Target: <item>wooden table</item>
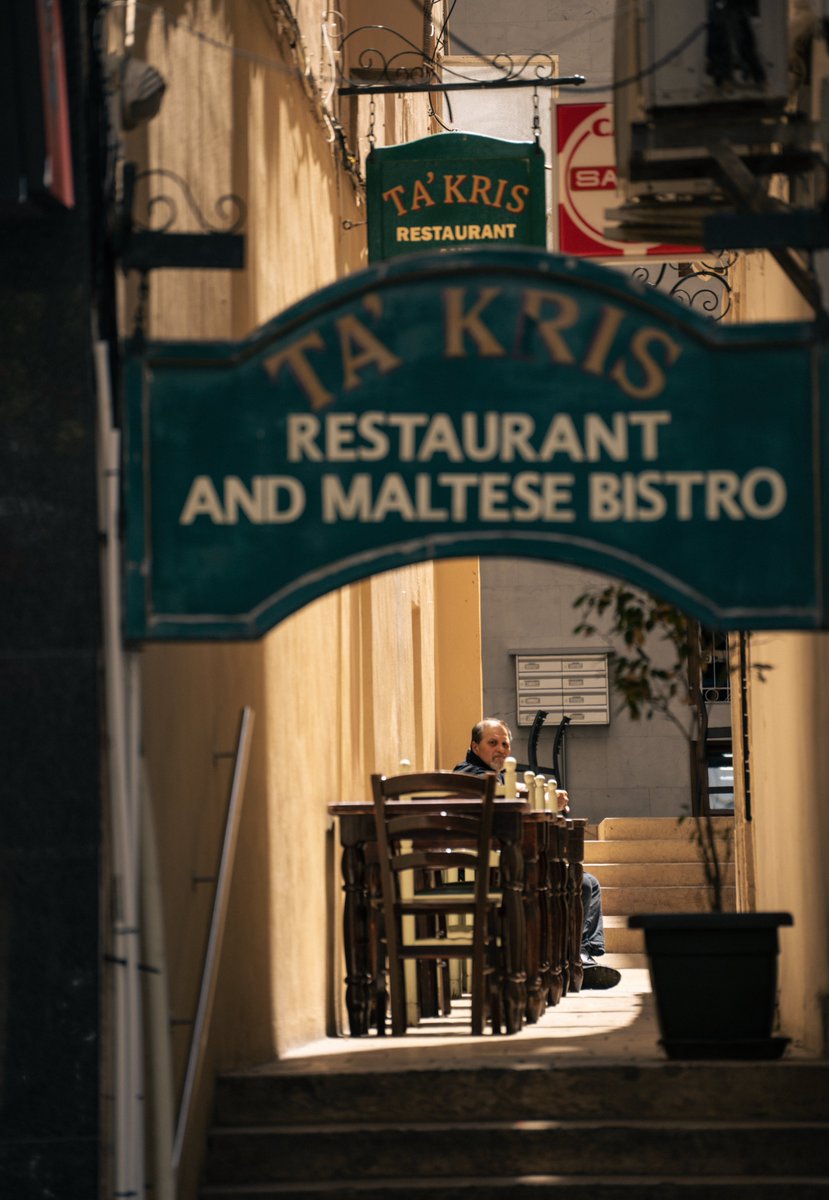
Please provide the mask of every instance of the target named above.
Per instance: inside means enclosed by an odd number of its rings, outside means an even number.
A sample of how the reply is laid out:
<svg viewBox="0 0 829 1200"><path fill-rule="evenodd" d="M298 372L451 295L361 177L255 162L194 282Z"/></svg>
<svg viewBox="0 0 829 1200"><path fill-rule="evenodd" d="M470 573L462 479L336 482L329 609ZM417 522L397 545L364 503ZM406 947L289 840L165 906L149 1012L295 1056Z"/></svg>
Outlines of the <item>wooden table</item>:
<svg viewBox="0 0 829 1200"><path fill-rule="evenodd" d="M524 860L524 901L526 921L527 1022L535 1023L549 1005L556 1005L568 992L580 990L583 974L580 954L583 919L582 882L585 819L570 819L554 813L533 811L524 817L522 829L522 848Z"/></svg>
<svg viewBox="0 0 829 1200"><path fill-rule="evenodd" d="M368 868L366 847L375 841L374 809L371 802L342 802L328 805L328 813L338 818L342 852L341 867L345 897L344 920L344 946L346 962L346 1004L352 1037L368 1034L375 1005L377 964L372 962L371 913L370 896L376 893L378 884ZM503 910L508 932L506 943L507 955L503 986L504 1018L508 1034L521 1030L527 1003L526 978L526 928L524 904L523 818L532 811L524 800L496 800L492 831L500 846L500 878L503 895ZM390 810L426 812L444 809L467 810L481 806L477 799L438 799L387 802Z"/></svg>
<svg viewBox="0 0 829 1200"><path fill-rule="evenodd" d="M580 957L583 918L582 885L585 819L573 819L549 812L533 812L525 801L500 799L495 802L494 831L501 848L501 881L504 891L504 913L508 926L509 957L504 980L504 1014L508 1032L517 1032L525 1021L535 1023L548 1007L559 1003L563 996L580 990L584 972ZM368 1034L374 1015L378 1030L385 1014L376 1014L378 964L372 959L376 951L372 941L370 898L380 886L366 848L376 840L372 803L344 802L330 805L328 811L339 820L344 897L344 944L346 963L346 1003L352 1036ZM414 803L421 812L446 806L446 800L392 801L410 812ZM478 800L451 800L453 807L477 806Z"/></svg>

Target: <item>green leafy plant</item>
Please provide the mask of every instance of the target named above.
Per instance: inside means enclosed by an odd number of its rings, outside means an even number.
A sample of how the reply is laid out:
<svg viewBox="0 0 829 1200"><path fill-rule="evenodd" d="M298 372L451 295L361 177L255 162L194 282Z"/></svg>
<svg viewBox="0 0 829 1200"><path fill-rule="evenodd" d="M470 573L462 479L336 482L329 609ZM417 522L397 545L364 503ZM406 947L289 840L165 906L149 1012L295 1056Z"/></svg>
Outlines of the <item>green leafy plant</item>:
<svg viewBox="0 0 829 1200"><path fill-rule="evenodd" d="M723 875L716 829L707 804L707 765L705 755L707 711L701 685L699 623L668 602L626 585L615 583L584 592L574 600L574 607L581 610L582 618L574 631L582 636L609 635L616 644L609 657L610 686L621 699L621 707L635 720L650 720L656 713L666 717L681 732L692 752L692 768L694 839L699 848L712 911L723 911Z"/></svg>

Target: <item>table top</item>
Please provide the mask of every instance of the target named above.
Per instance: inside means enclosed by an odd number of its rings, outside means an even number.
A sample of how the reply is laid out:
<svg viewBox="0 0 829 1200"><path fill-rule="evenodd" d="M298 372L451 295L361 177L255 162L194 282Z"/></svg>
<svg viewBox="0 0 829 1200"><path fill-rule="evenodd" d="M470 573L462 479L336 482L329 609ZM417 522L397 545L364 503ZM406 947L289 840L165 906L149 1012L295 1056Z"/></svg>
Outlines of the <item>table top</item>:
<svg viewBox="0 0 829 1200"><path fill-rule="evenodd" d="M566 817L551 811L533 810L528 802L519 798L515 799L495 798L494 805L496 814L518 813L525 819L540 823L554 820L570 828L579 828L587 825L587 818ZM472 810L480 806L481 800L474 798L433 797L414 800L395 800L386 802L391 811L426 812L438 811L449 806L455 811ZM331 817L358 817L373 816L374 806L372 801L342 801L330 803L326 808Z"/></svg>
<svg viewBox="0 0 829 1200"><path fill-rule="evenodd" d="M391 811L420 811L424 812L439 811L450 806L454 811L473 810L481 806L482 801L474 797L431 797L412 800L387 800L387 809ZM328 804L328 813L337 816L360 815L373 813L374 809L373 801L342 801ZM528 816L533 812L527 800L496 798L494 804L496 810L502 812L515 812Z"/></svg>

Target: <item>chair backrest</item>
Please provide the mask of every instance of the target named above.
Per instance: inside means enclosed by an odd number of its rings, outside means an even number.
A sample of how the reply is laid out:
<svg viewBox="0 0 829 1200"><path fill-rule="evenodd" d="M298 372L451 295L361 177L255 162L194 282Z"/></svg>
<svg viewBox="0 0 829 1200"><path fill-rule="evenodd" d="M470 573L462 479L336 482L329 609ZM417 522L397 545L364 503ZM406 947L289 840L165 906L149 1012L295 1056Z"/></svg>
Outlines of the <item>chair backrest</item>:
<svg viewBox="0 0 829 1200"><path fill-rule="evenodd" d="M482 922L489 890L489 852L492 840L493 807L497 778L494 774L466 775L453 772L425 772L411 775L371 775L379 864L387 924L398 901L411 894L404 881L408 872L420 869L470 869L475 871L475 905ZM403 799L438 799L446 804L431 812L403 811L403 805L391 812L385 802ZM482 802L464 810L463 801L471 799Z"/></svg>
<svg viewBox="0 0 829 1200"><path fill-rule="evenodd" d="M387 799L399 799L405 797L425 799L446 797L455 799L484 798L490 786L494 790L498 777L492 773L482 775L445 771L435 771L390 776L372 775L373 796L376 800L379 785L380 793Z"/></svg>
<svg viewBox="0 0 829 1200"><path fill-rule="evenodd" d="M486 903L489 879L490 846L492 835L494 797L497 778L494 774L478 776L446 772L432 772L388 777L373 774L372 781L376 834L385 901L392 905L396 899L396 882L402 872L422 868L470 868L476 871L476 900L480 890L482 905ZM405 798L415 801L419 799L438 799L446 803L436 811L408 813L397 808L392 812L386 808L386 801ZM453 801L481 800L481 805L465 810L462 804L453 807Z"/></svg>
<svg viewBox="0 0 829 1200"><path fill-rule="evenodd" d="M447 871L458 867L471 868L475 874L472 934L469 956L472 961L472 1033L482 1032L484 1008L483 982L489 905L490 851L493 827L496 775L474 776L444 771L386 777L372 775L376 836L383 901L385 936L391 985L393 1032L404 1033L406 1024L402 958L418 957L423 943L407 938L400 914L412 911L412 873L419 869ZM427 811L418 811L417 800L440 800ZM452 906L459 912L469 912L469 902L458 899ZM422 909L430 903L420 892L414 902ZM389 801L412 800L411 812L407 803L389 805Z"/></svg>

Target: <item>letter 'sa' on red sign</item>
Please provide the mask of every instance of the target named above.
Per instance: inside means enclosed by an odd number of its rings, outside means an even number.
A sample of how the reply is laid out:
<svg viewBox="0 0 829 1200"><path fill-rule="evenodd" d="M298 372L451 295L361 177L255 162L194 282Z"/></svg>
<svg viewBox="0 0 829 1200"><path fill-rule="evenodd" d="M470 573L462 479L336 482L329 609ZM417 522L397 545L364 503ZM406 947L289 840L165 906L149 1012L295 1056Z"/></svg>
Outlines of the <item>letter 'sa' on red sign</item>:
<svg viewBox="0 0 829 1200"><path fill-rule="evenodd" d="M617 189L612 103L586 103L558 104L556 108L557 182L557 249L562 253L585 257L608 259L620 258L687 257L697 252L694 248L666 244L634 243L612 239L604 233L608 223L605 213L623 200Z"/></svg>

